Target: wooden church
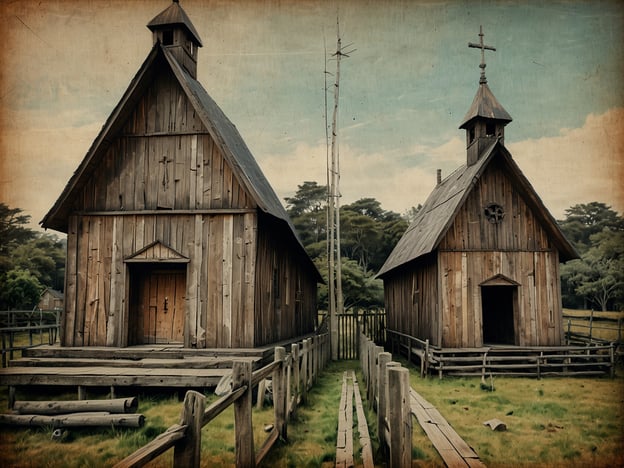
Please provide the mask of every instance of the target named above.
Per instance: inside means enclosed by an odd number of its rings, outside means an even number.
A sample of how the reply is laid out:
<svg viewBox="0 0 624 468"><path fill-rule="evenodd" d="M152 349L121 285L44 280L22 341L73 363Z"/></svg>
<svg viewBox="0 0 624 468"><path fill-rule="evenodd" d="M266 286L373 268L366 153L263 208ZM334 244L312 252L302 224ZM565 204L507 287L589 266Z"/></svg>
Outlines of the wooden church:
<svg viewBox="0 0 624 468"><path fill-rule="evenodd" d="M320 274L298 240L288 215L237 130L197 80L197 59L202 40L182 7L176 0L146 25L153 33L152 49L53 207L41 222L44 227L67 233L66 296L61 335L61 346L110 346L119 347L155 343L174 343L193 348L214 348L257 347L314 332L317 317L316 296Z"/></svg>
<svg viewBox="0 0 624 468"><path fill-rule="evenodd" d="M563 334L559 263L579 256L564 236L553 218L504 145L505 127L512 119L492 93L485 77L484 49L496 50L484 45L481 31L479 44L468 44L481 49L481 75L476 96L460 126L466 132L467 162L443 180L438 173L438 183L378 273L384 282L387 328L426 340L435 346L452 348L479 347L486 345L555 346L562 344Z"/></svg>

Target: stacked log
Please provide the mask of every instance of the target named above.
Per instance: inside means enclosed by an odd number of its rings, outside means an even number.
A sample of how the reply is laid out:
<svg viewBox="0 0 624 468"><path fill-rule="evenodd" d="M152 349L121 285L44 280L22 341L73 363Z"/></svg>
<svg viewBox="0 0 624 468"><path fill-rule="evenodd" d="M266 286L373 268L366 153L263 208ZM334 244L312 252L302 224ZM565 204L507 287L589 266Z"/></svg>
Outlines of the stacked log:
<svg viewBox="0 0 624 468"><path fill-rule="evenodd" d="M13 414L0 414L0 425L38 427L64 428L69 427L143 427L146 418L141 414L129 414L135 413L138 407L138 401L136 397L104 400L47 401L27 401L15 402Z"/></svg>

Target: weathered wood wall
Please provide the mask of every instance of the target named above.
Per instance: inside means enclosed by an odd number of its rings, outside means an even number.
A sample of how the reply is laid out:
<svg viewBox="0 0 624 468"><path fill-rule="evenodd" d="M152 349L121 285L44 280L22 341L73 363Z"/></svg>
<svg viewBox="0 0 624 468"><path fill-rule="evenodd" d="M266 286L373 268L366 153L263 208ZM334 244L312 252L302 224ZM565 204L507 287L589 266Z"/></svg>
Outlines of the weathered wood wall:
<svg viewBox="0 0 624 468"><path fill-rule="evenodd" d="M443 325L441 345L451 347L471 347L483 345L482 322L481 283L497 274L502 274L521 284L517 287L518 313L514 322L517 344L521 346L560 345L562 337L562 323L558 268L559 262L557 252L441 252L439 256L440 286L440 311Z"/></svg>
<svg viewBox="0 0 624 468"><path fill-rule="evenodd" d="M262 345L312 332L315 328L317 315L316 294L316 280L311 270L303 268L305 262L293 247L289 245L292 241L283 235L284 230L277 225L283 222L271 220L265 216L260 216L258 235L257 284L256 282L255 342L256 346Z"/></svg>
<svg viewBox="0 0 624 468"><path fill-rule="evenodd" d="M439 342L440 318L438 312L438 282L436 255L430 255L418 260L412 265L384 278L384 289L387 318L387 328L417 337L429 338L432 343Z"/></svg>
<svg viewBox="0 0 624 468"><path fill-rule="evenodd" d="M67 290L67 306L63 327L63 346L107 345L112 346L124 346L128 344L129 283L132 264L124 260L157 240L189 259L186 271L187 279L185 345L201 347L242 347L253 346L253 317L254 303L256 214L251 212L242 214L206 215L120 215L72 216L68 235ZM160 262L165 259L146 259Z"/></svg>
<svg viewBox="0 0 624 468"><path fill-rule="evenodd" d="M488 166L468 196L439 245L440 250L460 251L483 250L520 251L551 251L555 249L550 241L549 237L506 173L494 159ZM497 224L488 222L484 214L484 207L491 202L497 203L504 208L505 215L503 221Z"/></svg>

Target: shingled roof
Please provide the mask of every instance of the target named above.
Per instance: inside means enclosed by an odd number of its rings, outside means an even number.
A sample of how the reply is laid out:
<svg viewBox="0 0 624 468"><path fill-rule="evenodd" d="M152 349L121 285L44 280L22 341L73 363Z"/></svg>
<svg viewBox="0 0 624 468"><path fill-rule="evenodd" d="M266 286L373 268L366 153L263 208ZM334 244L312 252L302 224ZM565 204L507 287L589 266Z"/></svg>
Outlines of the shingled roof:
<svg viewBox="0 0 624 468"><path fill-rule="evenodd" d="M564 261L579 257L575 250L562 233L556 222L524 175L500 140L495 140L474 165L462 165L436 186L419 211L416 218L403 235L376 276L383 277L393 270L432 252L436 249L472 190L490 162L495 158L502 162L504 169L509 173L517 188L551 237L560 254L560 258Z"/></svg>
<svg viewBox="0 0 624 468"><path fill-rule="evenodd" d="M508 123L512 121L512 118L495 97L486 82L480 84L472 103L459 128L465 128L474 118L482 118L500 120Z"/></svg>
<svg viewBox="0 0 624 468"><path fill-rule="evenodd" d="M203 45L198 33L188 16L176 0L167 8L151 20L147 25L148 28L153 31L162 27L165 27L173 25L181 25L186 29L195 40L200 47Z"/></svg>

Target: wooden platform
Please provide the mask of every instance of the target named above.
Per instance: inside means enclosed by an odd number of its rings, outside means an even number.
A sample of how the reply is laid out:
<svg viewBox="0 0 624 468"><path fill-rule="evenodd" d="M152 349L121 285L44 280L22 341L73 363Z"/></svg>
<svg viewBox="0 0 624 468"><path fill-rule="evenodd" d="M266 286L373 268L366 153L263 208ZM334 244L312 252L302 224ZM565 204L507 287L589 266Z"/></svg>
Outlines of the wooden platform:
<svg viewBox="0 0 624 468"><path fill-rule="evenodd" d="M130 386L186 388L191 387L215 387L223 376L230 372L233 360L250 360L255 368L260 368L273 360L274 346L249 349L191 349L168 345L156 345L121 348L99 347L61 347L57 345L43 345L24 350L22 359L11 360L8 367L0 370L0 385L6 385L10 387L27 386L50 386L113 387Z"/></svg>

